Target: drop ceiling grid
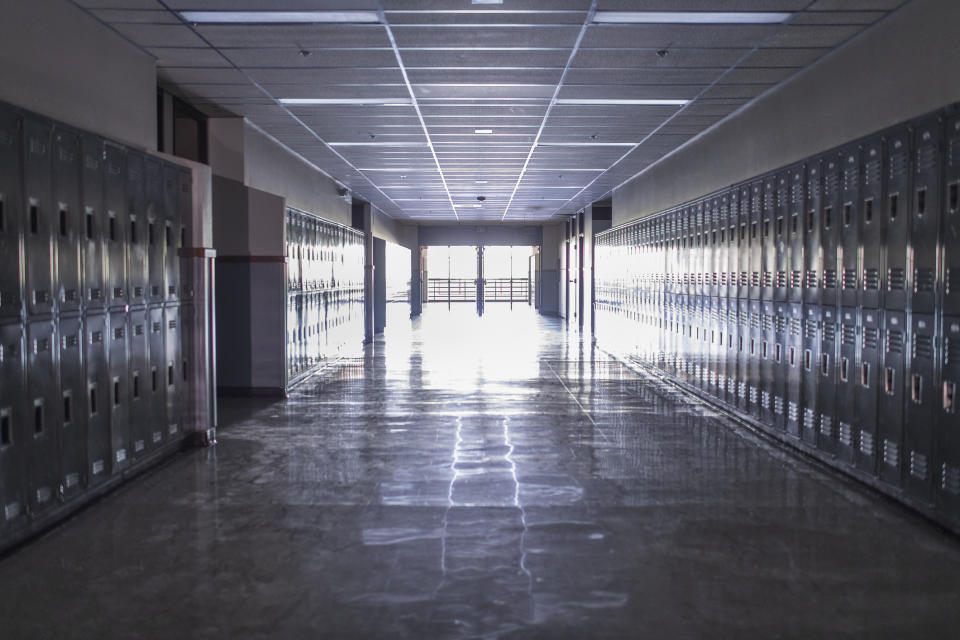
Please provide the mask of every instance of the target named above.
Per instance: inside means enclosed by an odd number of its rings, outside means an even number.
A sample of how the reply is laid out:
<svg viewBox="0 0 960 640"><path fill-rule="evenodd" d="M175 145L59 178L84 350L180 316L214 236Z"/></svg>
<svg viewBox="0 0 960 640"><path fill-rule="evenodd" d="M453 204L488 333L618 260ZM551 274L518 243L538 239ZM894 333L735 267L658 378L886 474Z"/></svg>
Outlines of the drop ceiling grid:
<svg viewBox="0 0 960 640"><path fill-rule="evenodd" d="M422 127L412 106L333 106L290 107L296 119L270 98L410 98L384 25L184 25L175 10L252 10L273 8L263 0L146 0L74 0L157 58L160 84L212 116L240 114L392 216L443 220L444 174L451 199L466 219L499 219L516 186L506 220L538 220L568 214L600 197L899 6L904 0L790 0L602 0L600 10L754 10L796 12L789 25L588 25L562 85L557 86L590 6L589 0L514 0L506 12L503 6L472 5L465 0L384 0L382 4L426 127ZM698 98L678 114L675 107L549 105L555 91L558 98ZM283 10L377 10L377 2L338 0L285 0ZM541 124L540 146L533 149L523 179L516 183ZM475 204L477 194L487 198L482 207L462 206ZM428 134L435 147L436 163L427 145ZM475 134L475 129L491 129L493 134Z"/></svg>

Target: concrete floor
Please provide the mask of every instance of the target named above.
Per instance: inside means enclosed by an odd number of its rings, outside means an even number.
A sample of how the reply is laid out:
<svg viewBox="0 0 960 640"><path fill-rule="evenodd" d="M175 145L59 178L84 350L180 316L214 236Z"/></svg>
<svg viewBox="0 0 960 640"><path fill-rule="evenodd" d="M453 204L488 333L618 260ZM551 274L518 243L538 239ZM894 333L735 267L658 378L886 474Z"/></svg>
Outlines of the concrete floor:
<svg viewBox="0 0 960 640"><path fill-rule="evenodd" d="M429 306L423 319L412 323L396 307L386 337L334 374L310 379L286 402L223 403L218 446L189 453L101 501L61 527L0 562L0 638L19 638L837 638L955 638L960 625L960 543L886 500L733 426L709 409L584 347L556 321L492 304L482 320L466 305L453 307Z"/></svg>

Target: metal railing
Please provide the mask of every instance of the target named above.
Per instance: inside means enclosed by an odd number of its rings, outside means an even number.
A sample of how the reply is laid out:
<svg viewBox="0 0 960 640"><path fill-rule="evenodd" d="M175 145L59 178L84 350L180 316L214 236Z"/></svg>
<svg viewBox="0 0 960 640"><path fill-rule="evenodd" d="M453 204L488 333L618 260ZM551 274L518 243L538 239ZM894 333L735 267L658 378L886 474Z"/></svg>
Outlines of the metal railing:
<svg viewBox="0 0 960 640"><path fill-rule="evenodd" d="M487 279L484 284L484 298L485 302L528 302L530 293L529 286L529 282L527 278L499 278L495 279Z"/></svg>
<svg viewBox="0 0 960 640"><path fill-rule="evenodd" d="M428 286L428 302L463 302L476 301L477 288L475 279L429 278L427 282Z"/></svg>

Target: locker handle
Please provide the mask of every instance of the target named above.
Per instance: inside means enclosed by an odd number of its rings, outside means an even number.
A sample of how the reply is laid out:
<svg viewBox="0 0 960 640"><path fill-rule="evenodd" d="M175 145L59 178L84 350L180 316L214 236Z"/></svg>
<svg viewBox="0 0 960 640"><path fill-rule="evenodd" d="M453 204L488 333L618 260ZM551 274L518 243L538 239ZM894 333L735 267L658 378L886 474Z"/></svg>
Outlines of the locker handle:
<svg viewBox="0 0 960 640"><path fill-rule="evenodd" d="M34 404L34 434L41 434L44 430L43 403L43 399L35 399Z"/></svg>
<svg viewBox="0 0 960 640"><path fill-rule="evenodd" d="M889 195L889 216L891 221L895 220L898 214L898 207L899 195L895 193Z"/></svg>
<svg viewBox="0 0 960 640"><path fill-rule="evenodd" d="M870 367L869 363L863 363L861 366L861 385L865 388L869 388L870 384Z"/></svg>
<svg viewBox="0 0 960 640"><path fill-rule="evenodd" d="M848 382L848 368L849 362L848 358L842 358L841 362L840 371L840 377L843 382Z"/></svg>
<svg viewBox="0 0 960 640"><path fill-rule="evenodd" d="M916 404L922 404L922 388L923 382L921 374L911 374L911 400Z"/></svg>
<svg viewBox="0 0 960 640"><path fill-rule="evenodd" d="M91 416L97 415L98 408L97 407L97 397L96 384L91 384L89 387L89 412Z"/></svg>
<svg viewBox="0 0 960 640"><path fill-rule="evenodd" d="M10 409L7 408L0 411L0 447L9 446L12 442L12 426L11 422Z"/></svg>
<svg viewBox="0 0 960 640"><path fill-rule="evenodd" d="M926 194L927 190L925 186L917 189L916 196L917 196L916 201L916 212L917 216L923 216L926 212Z"/></svg>
<svg viewBox="0 0 960 640"><path fill-rule="evenodd" d="M807 372L811 370L812 360L812 354L810 350L804 350L804 368Z"/></svg>
<svg viewBox="0 0 960 640"><path fill-rule="evenodd" d="M953 182L948 187L948 205L950 213L956 213L959 205L958 199L960 199L960 195L958 195L958 189L960 189L960 182Z"/></svg>
<svg viewBox="0 0 960 640"><path fill-rule="evenodd" d="M832 219L832 206L824 207L823 214L823 225L825 229L829 229L831 227Z"/></svg>
<svg viewBox="0 0 960 640"><path fill-rule="evenodd" d="M884 373L884 388L885 392L889 395L894 395L894 387L895 373L894 369L890 367L886 367Z"/></svg>
<svg viewBox="0 0 960 640"><path fill-rule="evenodd" d="M823 376L829 376L829 354L821 354L821 372Z"/></svg>
<svg viewBox="0 0 960 640"><path fill-rule="evenodd" d="M954 382L945 380L943 383L943 408L946 413L955 413L955 406L954 402L955 396L956 386Z"/></svg>
<svg viewBox="0 0 960 640"><path fill-rule="evenodd" d="M864 221L867 225L872 222L873 206L873 198L869 198L864 201Z"/></svg>
<svg viewBox="0 0 960 640"><path fill-rule="evenodd" d="M29 207L29 218L30 232L35 235L39 233L39 216L38 205L35 203L31 203Z"/></svg>
<svg viewBox="0 0 960 640"><path fill-rule="evenodd" d="M65 427L70 424L72 420L72 395L70 391L63 392L63 423Z"/></svg>

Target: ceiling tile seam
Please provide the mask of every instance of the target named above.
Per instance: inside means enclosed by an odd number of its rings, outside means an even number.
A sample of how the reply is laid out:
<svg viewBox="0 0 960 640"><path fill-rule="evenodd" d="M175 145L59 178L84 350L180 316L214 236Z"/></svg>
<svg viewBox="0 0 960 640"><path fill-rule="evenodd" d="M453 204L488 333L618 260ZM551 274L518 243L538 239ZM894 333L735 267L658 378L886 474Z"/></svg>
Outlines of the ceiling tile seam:
<svg viewBox="0 0 960 640"><path fill-rule="evenodd" d="M147 47L141 45L125 34L113 26L110 22L103 20L94 13L92 8L88 8L78 4L76 0L68 0L73 6L87 15L92 19L109 30L155 61L159 58L148 51Z"/></svg>
<svg viewBox="0 0 960 640"><path fill-rule="evenodd" d="M537 148L552 109L563 86L566 77L577 54L588 29L597 10L598 0L591 0L591 4L569 55L563 71L554 90L553 94L547 107L537 133L531 145L526 158L518 176L510 198L501 217L501 223L507 215L532 158Z"/></svg>
<svg viewBox="0 0 960 640"><path fill-rule="evenodd" d="M458 211L447 184L443 169L437 156L430 134L419 105L417 97L413 89L392 29L386 18L382 2L378 0L376 3L377 11L393 50L398 66L407 88L415 112L422 128L428 147L435 162L438 173L448 197L450 205L456 220L460 220Z"/></svg>
<svg viewBox="0 0 960 640"><path fill-rule="evenodd" d="M242 74L252 85L270 99L306 130L329 151L366 180L378 192L388 201L402 211L402 207L398 205L383 191L362 171L332 147L309 127L297 116L258 83L254 80L214 46L176 11L169 7L166 0L155 0L188 28L212 50L216 52L238 72ZM280 141L273 136L268 134L270 138L295 155L340 186L349 190L346 184L329 174L304 156ZM379 207L375 207L387 216L393 218L391 214ZM253 122L248 120L250 124L256 126ZM266 132L257 126L258 130Z"/></svg>
<svg viewBox="0 0 960 640"><path fill-rule="evenodd" d="M722 79L734 71L738 66L742 62L762 48L763 43L783 33L791 24L793 16L776 30L761 40L739 58L725 71L686 104L665 120L650 133L634 146L628 150L601 174L593 179L563 205L554 210L550 217L556 216L607 173L617 166L676 118L697 102L698 98L719 84ZM616 187L607 191L599 199L603 198L617 188L649 170L668 156L687 145L708 131L720 125L728 119L728 115L659 159ZM795 14L805 11L820 0L810 0L806 7ZM760 94L764 95L789 79L789 77ZM736 111L741 110L759 98L759 96L750 100Z"/></svg>

